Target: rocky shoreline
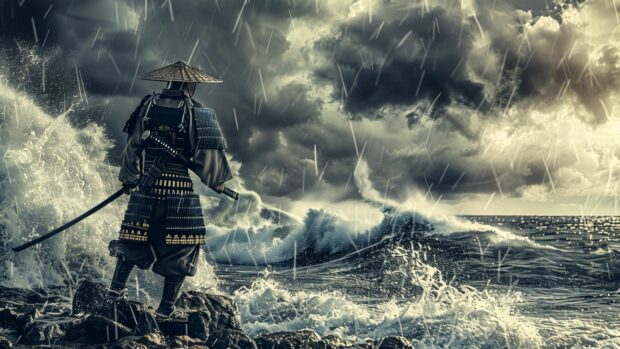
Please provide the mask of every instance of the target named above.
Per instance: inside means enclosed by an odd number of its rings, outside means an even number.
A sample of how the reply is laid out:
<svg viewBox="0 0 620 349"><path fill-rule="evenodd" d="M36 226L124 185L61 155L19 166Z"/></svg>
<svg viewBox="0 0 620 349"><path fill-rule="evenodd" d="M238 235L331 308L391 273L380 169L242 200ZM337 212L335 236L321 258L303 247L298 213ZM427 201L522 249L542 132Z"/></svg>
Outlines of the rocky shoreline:
<svg viewBox="0 0 620 349"><path fill-rule="evenodd" d="M177 307L187 310L188 323L169 322L156 322L153 309L141 303L129 300L124 300L113 302L106 297L107 288L100 284L87 281L82 281L76 290L73 298L71 311L57 311L53 307L43 312L39 310L40 306L11 306L11 301L3 302L3 306L0 310L0 349L16 347L35 347L42 348L61 347L138 349L147 348L244 349L288 349L296 348L329 349L389 349L414 348L407 339L400 337L387 337L377 341L368 341L364 343L351 343L330 335L322 337L310 329L305 330L271 333L252 338L242 330L236 306L232 300L224 296L207 294L193 291L183 293L177 303Z"/></svg>

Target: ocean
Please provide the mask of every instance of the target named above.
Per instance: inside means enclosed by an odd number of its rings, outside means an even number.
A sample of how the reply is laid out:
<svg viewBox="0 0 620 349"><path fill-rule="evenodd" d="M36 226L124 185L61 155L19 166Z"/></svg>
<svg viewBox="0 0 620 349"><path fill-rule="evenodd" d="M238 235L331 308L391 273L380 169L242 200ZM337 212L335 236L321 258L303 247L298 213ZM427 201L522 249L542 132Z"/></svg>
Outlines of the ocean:
<svg viewBox="0 0 620 349"><path fill-rule="evenodd" d="M399 335L414 339L422 347L485 348L614 348L620 346L618 303L620 299L618 265L615 251L620 217L521 216L469 216L464 219L511 231L525 240L496 244L492 232L466 231L446 235L411 231L407 225L385 234L385 238L371 245L329 256L303 256L294 270L289 262L272 267L218 263L215 271L224 289L236 295L236 300L244 305L242 314L250 332L272 331L306 327L357 339Z"/></svg>

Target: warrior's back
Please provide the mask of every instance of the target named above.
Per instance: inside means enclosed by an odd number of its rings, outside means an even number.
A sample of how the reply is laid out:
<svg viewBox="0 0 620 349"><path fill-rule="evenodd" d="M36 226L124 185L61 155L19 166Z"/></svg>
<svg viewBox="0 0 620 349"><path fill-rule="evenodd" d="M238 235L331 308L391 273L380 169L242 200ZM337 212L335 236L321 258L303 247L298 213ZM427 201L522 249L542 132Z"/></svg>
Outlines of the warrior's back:
<svg viewBox="0 0 620 349"><path fill-rule="evenodd" d="M144 123L145 128L164 141L187 158L191 158L191 143L189 138L190 116L185 99L167 95L159 95L154 97ZM160 166L162 172L161 177L157 180L152 188L147 188L148 192L144 193L159 197L172 196L185 196L194 193L192 184L187 166L178 159L173 157L160 145L154 142L148 142L145 146L143 168L148 168L152 166Z"/></svg>

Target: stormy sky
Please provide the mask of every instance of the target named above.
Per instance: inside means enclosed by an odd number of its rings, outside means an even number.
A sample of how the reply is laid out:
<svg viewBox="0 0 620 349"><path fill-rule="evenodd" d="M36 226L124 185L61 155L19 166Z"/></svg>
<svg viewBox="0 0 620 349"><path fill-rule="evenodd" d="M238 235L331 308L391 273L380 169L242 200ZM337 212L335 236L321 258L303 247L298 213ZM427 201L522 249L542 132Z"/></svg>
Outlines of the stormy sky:
<svg viewBox="0 0 620 349"><path fill-rule="evenodd" d="M362 160L368 164L372 186L387 197L402 201L416 194L438 208L452 213L507 214L606 214L616 213L620 156L618 108L620 9L612 0L562 2L555 0L404 0L307 0L218 0L196 1L164 0L125 0L107 1L1 0L0 4L1 74L38 99L52 114L76 102L75 123L101 122L117 145L110 154L111 161L118 161L118 150L124 145L123 124L141 97L163 87L157 83L134 79L137 75L179 60L189 61L225 81L221 84L200 86L195 99L216 109L233 159L241 164L240 174L249 188L261 194L266 201L285 208L306 201L340 202L361 199L352 177ZM32 49L44 59L35 69L26 62Z"/></svg>

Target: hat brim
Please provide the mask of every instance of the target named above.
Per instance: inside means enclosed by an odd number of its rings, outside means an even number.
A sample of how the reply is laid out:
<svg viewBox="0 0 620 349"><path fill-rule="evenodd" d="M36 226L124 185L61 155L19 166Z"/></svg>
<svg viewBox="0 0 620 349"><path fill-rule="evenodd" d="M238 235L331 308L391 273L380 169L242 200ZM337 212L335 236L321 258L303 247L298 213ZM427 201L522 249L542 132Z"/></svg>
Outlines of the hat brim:
<svg viewBox="0 0 620 349"><path fill-rule="evenodd" d="M175 63L152 71L138 77L142 80L156 81L175 82L204 83L221 83L221 80L206 72L201 69L191 66L182 61L180 61Z"/></svg>

